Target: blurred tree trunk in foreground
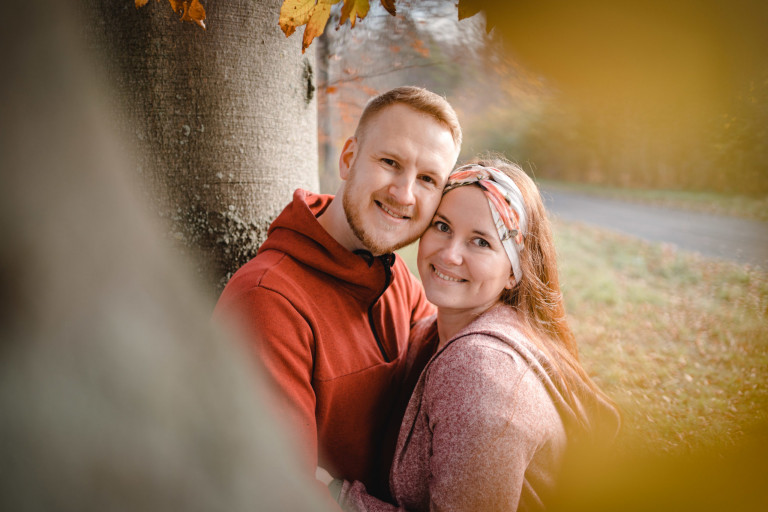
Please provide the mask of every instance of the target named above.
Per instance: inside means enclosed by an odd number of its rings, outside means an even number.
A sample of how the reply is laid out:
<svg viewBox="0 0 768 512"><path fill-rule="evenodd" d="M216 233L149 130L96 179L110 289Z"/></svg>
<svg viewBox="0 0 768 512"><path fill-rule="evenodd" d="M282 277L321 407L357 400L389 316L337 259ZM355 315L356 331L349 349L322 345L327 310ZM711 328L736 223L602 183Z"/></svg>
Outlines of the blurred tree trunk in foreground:
<svg viewBox="0 0 768 512"><path fill-rule="evenodd" d="M0 510L96 512L105 511L320 510L307 482L294 469L295 455L263 403L260 386L243 348L211 330L206 302L193 284L191 266L168 250L131 185L132 163L120 149L111 125L112 114L91 68L84 64L75 34L82 20L70 18L73 3L32 0L18 4L15 14L0 21L0 43L6 54L0 99L5 107L0 122L0 238L0 378Z"/></svg>

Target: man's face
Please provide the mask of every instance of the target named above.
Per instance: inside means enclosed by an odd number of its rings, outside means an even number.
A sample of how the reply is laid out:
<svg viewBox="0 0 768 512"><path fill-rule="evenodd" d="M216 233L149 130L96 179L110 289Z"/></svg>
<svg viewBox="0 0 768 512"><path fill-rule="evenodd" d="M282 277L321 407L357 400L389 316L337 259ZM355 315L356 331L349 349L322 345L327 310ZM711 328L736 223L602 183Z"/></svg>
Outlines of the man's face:
<svg viewBox="0 0 768 512"><path fill-rule="evenodd" d="M416 240L428 226L439 204L445 183L458 155L450 131L432 117L401 104L395 104L384 109L368 122L359 140L351 137L345 145L340 158L340 176L346 183L343 194L343 205L347 220L354 234L364 247L376 255L391 252Z"/></svg>

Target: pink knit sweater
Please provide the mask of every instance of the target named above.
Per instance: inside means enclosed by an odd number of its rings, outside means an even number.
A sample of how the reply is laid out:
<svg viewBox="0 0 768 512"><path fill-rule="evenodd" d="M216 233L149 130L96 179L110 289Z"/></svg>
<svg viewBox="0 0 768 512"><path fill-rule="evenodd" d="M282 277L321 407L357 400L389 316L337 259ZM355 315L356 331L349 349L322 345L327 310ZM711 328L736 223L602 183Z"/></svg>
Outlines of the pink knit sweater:
<svg viewBox="0 0 768 512"><path fill-rule="evenodd" d="M566 397L559 379L551 375L547 357L516 329L516 314L512 308L500 305L485 313L450 340L428 363L419 379L403 419L390 476L391 490L397 506L383 502L367 494L361 482L344 482L339 499L344 509L358 511L418 511L439 510L462 511L541 510L544 505L542 497L552 490L559 465L571 433L594 424L597 418L609 421L612 433L618 428L618 412L586 388L577 390L577 395L588 399L576 404ZM436 336L435 320L433 316L414 327L413 337Z"/></svg>

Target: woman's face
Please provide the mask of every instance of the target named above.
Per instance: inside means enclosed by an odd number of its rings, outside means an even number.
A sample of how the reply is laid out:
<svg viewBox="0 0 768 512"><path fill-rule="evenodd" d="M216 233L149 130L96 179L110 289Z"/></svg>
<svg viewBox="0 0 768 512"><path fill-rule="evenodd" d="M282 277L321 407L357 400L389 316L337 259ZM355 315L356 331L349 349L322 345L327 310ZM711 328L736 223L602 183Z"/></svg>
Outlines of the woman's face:
<svg viewBox="0 0 768 512"><path fill-rule="evenodd" d="M489 203L481 189L473 185L457 187L445 194L429 227L420 240L418 252L418 268L428 300L438 307L480 314L495 304L505 288L513 288L511 264L502 245L494 224Z"/></svg>

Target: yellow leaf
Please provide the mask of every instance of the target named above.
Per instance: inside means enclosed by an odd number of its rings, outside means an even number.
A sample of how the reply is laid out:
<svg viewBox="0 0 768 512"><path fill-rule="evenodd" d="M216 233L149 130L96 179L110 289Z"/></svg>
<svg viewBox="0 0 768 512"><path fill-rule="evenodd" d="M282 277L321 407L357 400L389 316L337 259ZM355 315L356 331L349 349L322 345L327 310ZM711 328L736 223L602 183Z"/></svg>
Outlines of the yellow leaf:
<svg viewBox="0 0 768 512"><path fill-rule="evenodd" d="M183 4L182 0L169 0L169 2L173 11L178 13L179 11L183 9Z"/></svg>
<svg viewBox="0 0 768 512"><path fill-rule="evenodd" d="M281 8L279 20L279 26L287 37L293 34L298 26L308 23L318 0L284 0Z"/></svg>
<svg viewBox="0 0 768 512"><path fill-rule="evenodd" d="M303 38L302 53L308 48L314 38L322 34L329 18L332 4L336 3L340 0L319 0L315 6L305 29Z"/></svg>
<svg viewBox="0 0 768 512"><path fill-rule="evenodd" d="M344 4L342 8L340 19L338 25L339 27L344 24L348 18L353 29L357 18L362 19L368 14L370 7L369 0L344 0Z"/></svg>
<svg viewBox="0 0 768 512"><path fill-rule="evenodd" d="M147 0L135 0L135 6L137 9L144 6L149 1Z"/></svg>
<svg viewBox="0 0 768 512"><path fill-rule="evenodd" d="M279 25L286 36L292 35L299 26L306 24L302 45L302 53L308 48L314 38L323 33L330 15L331 6L340 2L342 0L284 0L281 7ZM340 19L339 26L349 19L352 27L354 27L357 19L363 19L368 13L370 9L370 0L344 0ZM393 15L395 14L394 0L381 0L385 8Z"/></svg>

